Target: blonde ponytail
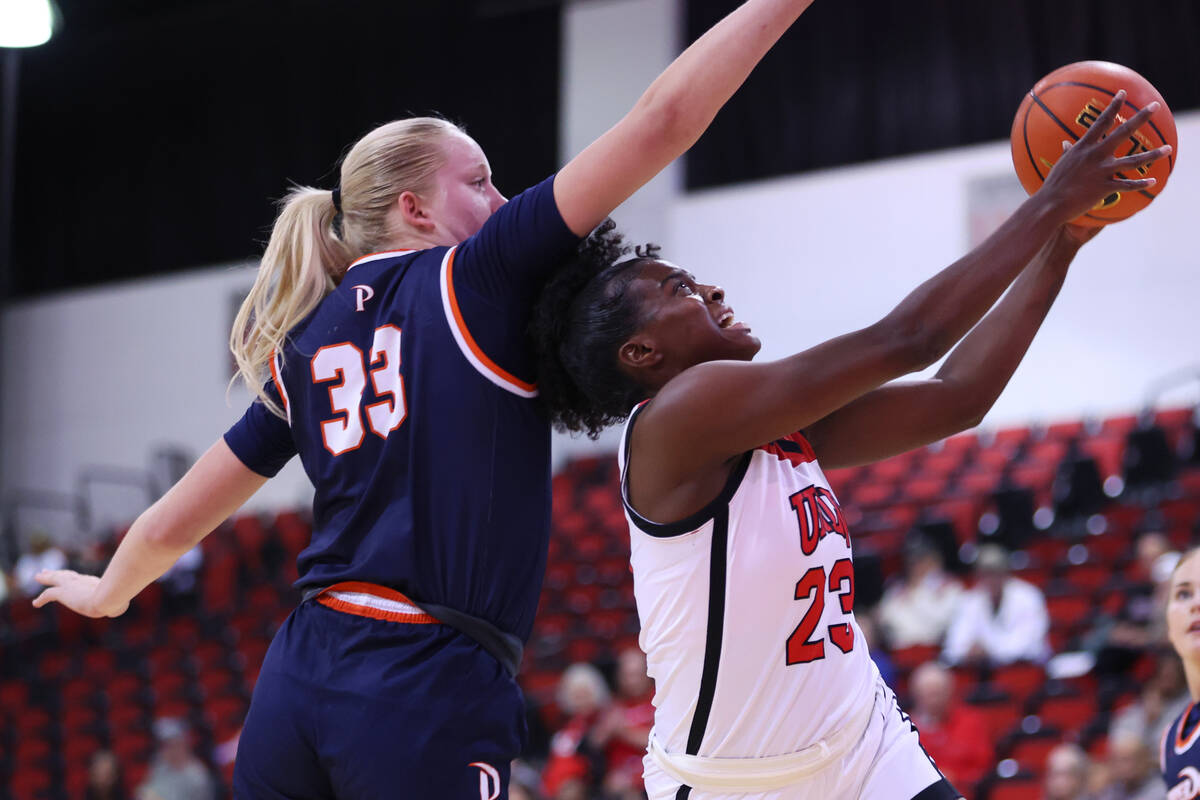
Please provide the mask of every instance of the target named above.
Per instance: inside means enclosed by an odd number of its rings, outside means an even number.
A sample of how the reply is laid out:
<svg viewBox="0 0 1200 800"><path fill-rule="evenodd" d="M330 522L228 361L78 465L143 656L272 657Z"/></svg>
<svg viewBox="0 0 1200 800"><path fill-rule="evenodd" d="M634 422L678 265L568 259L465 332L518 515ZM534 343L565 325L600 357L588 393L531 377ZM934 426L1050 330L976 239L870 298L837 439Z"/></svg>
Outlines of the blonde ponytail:
<svg viewBox="0 0 1200 800"><path fill-rule="evenodd" d="M240 307L232 328L230 346L238 367L235 380L239 379L278 416L284 416L284 411L264 391L270 375L270 362L276 350L281 350L288 331L309 314L336 285L356 255L334 234L332 226L335 211L331 191L297 186L283 200L253 286Z"/></svg>
<svg viewBox="0 0 1200 800"><path fill-rule="evenodd" d="M282 349L286 335L334 289L356 257L392 248L404 231L395 230L390 212L399 194L409 190L419 195L431 188L435 174L446 160L441 141L448 135L464 133L460 127L440 118L420 117L386 123L361 138L348 152L340 170L341 220L338 234L333 229L335 210L331 191L302 187L293 188L283 200L254 284L239 310L229 341L238 368L234 381L239 379L280 418L286 414L265 392L274 352Z"/></svg>

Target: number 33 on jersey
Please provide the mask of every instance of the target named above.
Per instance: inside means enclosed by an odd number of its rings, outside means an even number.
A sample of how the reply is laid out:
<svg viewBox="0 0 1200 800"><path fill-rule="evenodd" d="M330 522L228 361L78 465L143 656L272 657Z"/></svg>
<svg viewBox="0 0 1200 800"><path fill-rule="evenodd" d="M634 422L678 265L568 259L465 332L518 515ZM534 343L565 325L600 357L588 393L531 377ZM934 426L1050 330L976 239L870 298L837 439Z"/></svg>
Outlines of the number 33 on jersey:
<svg viewBox="0 0 1200 800"><path fill-rule="evenodd" d="M404 422L406 411L403 378L401 374L401 329L391 324L376 328L368 359L355 344L347 342L321 347L310 361L312 378L315 384L329 383L330 411L336 416L320 423L324 446L334 456L359 448L365 436L365 428L384 439ZM363 404L368 377L375 401Z"/></svg>

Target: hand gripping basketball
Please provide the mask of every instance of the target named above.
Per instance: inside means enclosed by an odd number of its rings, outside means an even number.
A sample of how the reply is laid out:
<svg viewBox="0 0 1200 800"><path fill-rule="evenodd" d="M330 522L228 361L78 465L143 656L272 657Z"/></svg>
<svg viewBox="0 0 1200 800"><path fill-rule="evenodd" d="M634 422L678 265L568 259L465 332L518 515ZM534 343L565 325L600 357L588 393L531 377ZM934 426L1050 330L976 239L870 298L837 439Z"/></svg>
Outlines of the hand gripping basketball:
<svg viewBox="0 0 1200 800"><path fill-rule="evenodd" d="M1066 223L1086 213L1112 193L1135 191L1155 186L1155 178L1122 178L1117 173L1128 174L1170 154L1170 145L1121 157L1116 156L1116 150L1134 134L1159 107L1158 101L1150 103L1113 129L1112 124L1125 100L1125 91L1121 90L1076 143L1068 148L1050 172L1041 191Z"/></svg>

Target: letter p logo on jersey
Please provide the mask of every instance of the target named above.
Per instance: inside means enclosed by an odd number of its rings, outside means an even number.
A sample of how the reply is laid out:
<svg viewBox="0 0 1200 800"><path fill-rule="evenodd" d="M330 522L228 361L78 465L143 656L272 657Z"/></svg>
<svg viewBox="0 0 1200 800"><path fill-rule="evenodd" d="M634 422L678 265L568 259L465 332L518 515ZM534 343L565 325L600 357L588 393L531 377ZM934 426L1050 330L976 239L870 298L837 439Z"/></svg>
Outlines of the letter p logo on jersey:
<svg viewBox="0 0 1200 800"><path fill-rule="evenodd" d="M374 291L371 286L363 284L353 285L356 295L356 307L357 311L361 312L365 310L364 306L365 302L371 299L374 295Z"/></svg>
<svg viewBox="0 0 1200 800"><path fill-rule="evenodd" d="M493 766L483 762L472 762L469 766L478 768L480 772L479 778L480 800L498 800L501 788L501 781L499 773Z"/></svg>

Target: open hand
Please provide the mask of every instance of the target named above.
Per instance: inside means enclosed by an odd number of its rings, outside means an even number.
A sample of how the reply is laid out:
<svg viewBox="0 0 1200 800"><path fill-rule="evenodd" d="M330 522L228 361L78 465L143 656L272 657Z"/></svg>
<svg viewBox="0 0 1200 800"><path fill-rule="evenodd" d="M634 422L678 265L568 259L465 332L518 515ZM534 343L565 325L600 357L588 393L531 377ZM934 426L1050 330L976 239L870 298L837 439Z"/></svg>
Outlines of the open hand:
<svg viewBox="0 0 1200 800"><path fill-rule="evenodd" d="M114 611L101 609L96 602L95 593L101 579L96 576L86 575L70 570L43 570L35 576L37 581L47 587L33 601L33 606L39 608L51 602L56 602L82 615L95 618L118 616L126 610L128 605Z"/></svg>
<svg viewBox="0 0 1200 800"><path fill-rule="evenodd" d="M1078 141L1068 148L1047 177L1041 191L1055 206L1065 220L1072 220L1092 209L1109 194L1149 188L1156 184L1153 178L1130 179L1118 177L1116 173L1130 174L1135 170L1169 154L1172 150L1169 145L1123 157L1114 155L1161 105L1153 101L1109 132L1111 126L1125 100L1126 93L1122 89Z"/></svg>

